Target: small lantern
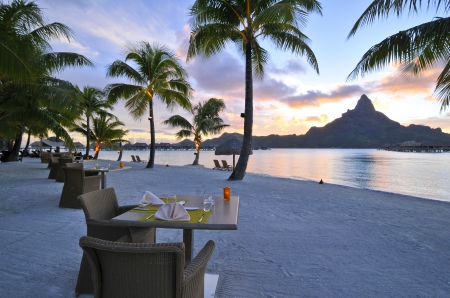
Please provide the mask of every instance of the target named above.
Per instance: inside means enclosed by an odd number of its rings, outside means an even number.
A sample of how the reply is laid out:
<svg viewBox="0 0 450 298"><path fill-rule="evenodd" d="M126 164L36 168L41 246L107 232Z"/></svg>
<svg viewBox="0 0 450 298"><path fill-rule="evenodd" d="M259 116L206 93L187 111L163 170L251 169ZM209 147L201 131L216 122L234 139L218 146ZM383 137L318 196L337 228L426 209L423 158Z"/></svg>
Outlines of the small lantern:
<svg viewBox="0 0 450 298"><path fill-rule="evenodd" d="M230 199L230 187L227 187L227 186L223 188L223 197L225 201L229 201Z"/></svg>
<svg viewBox="0 0 450 298"><path fill-rule="evenodd" d="M120 165L121 170L122 169L124 165L123 162L120 162L119 167Z"/></svg>

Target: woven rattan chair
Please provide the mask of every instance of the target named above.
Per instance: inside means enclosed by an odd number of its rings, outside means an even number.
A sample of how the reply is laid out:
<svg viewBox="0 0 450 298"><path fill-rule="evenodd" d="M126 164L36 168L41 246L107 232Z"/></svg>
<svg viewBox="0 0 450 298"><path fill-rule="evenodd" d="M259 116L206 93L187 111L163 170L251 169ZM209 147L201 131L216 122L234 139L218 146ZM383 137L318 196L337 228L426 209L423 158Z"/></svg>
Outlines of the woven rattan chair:
<svg viewBox="0 0 450 298"><path fill-rule="evenodd" d="M99 190L102 176L85 177L84 168L64 167L62 169L65 174L65 180L60 199L59 207L66 208L70 208L81 209L81 205L78 199L77 200L78 196L92 191Z"/></svg>
<svg viewBox="0 0 450 298"><path fill-rule="evenodd" d="M223 168L220 164L218 160L213 160L213 161L215 165L216 166L212 168L215 169L222 170Z"/></svg>
<svg viewBox="0 0 450 298"><path fill-rule="evenodd" d="M190 264L184 269L184 243L172 243L142 244L107 241L84 236L80 238L79 244L86 254L93 269L94 297L98 298L103 297L113 298L118 297L136 298L141 297L204 297L204 276L207 264L213 252L215 245L212 240L208 241L204 247Z"/></svg>
<svg viewBox="0 0 450 298"><path fill-rule="evenodd" d="M133 162L137 162L137 161L134 155L131 155L132 160Z"/></svg>
<svg viewBox="0 0 450 298"><path fill-rule="evenodd" d="M64 167L69 163L73 163L73 160L70 158L64 157L60 157L59 160L59 169L56 178L55 182L65 182L65 172L61 169Z"/></svg>
<svg viewBox="0 0 450 298"><path fill-rule="evenodd" d="M59 168L59 159L58 157L54 157L52 156L49 164L50 166L50 170L49 172L48 179L56 179Z"/></svg>
<svg viewBox="0 0 450 298"><path fill-rule="evenodd" d="M49 163L50 161L50 159L51 157L49 152L44 151L42 152L41 153L41 163Z"/></svg>
<svg viewBox="0 0 450 298"><path fill-rule="evenodd" d="M87 236L105 240L114 241L125 236L129 238L132 242L149 243L155 243L155 228L133 227L123 226L109 220L137 206L133 205L119 206L116 194L114 188L108 188L84 194L78 197L85 215L87 228ZM87 293L93 293L94 290L91 276L91 269L88 261L84 255L83 256L80 267L76 289L76 294Z"/></svg>

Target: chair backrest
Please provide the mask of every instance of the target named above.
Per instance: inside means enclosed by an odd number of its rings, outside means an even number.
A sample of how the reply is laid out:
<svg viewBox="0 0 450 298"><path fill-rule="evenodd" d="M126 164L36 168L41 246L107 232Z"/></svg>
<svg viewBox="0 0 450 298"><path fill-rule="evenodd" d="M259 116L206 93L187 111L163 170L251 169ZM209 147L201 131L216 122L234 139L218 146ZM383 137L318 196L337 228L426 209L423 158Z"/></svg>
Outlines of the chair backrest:
<svg viewBox="0 0 450 298"><path fill-rule="evenodd" d="M131 155L131 157L134 163L135 162L137 161L134 155Z"/></svg>
<svg viewBox="0 0 450 298"><path fill-rule="evenodd" d="M68 163L64 166L71 168L83 168L84 170L84 167L82 163Z"/></svg>
<svg viewBox="0 0 450 298"><path fill-rule="evenodd" d="M217 168L221 168L221 166L218 160L213 160L215 165Z"/></svg>
<svg viewBox="0 0 450 298"><path fill-rule="evenodd" d="M141 160L139 156L137 155L135 156L137 161L140 162L141 162Z"/></svg>
<svg viewBox="0 0 450 298"><path fill-rule="evenodd" d="M227 168L229 167L226 160L222 160L223 166Z"/></svg>
<svg viewBox="0 0 450 298"><path fill-rule="evenodd" d="M74 191L81 193L83 188L84 180L84 168L70 167L65 166L60 169L60 170L64 172L65 179L63 188L69 188L74 189Z"/></svg>
<svg viewBox="0 0 450 298"><path fill-rule="evenodd" d="M118 215L118 210L119 206L116 194L114 188L106 188L84 194L79 196L78 198L80 201L83 210L85 214L86 220L92 219L103 220L109 220L114 217Z"/></svg>
<svg viewBox="0 0 450 298"><path fill-rule="evenodd" d="M181 297L185 252L184 243L160 243L156 244L116 242L108 241L86 236L80 238L79 244L88 257L92 270L92 276L94 283L94 297L107 297L111 298L120 297Z"/></svg>
<svg viewBox="0 0 450 298"><path fill-rule="evenodd" d="M51 163L54 164L58 165L59 168L59 157L57 157L51 156L50 159L51 159Z"/></svg>

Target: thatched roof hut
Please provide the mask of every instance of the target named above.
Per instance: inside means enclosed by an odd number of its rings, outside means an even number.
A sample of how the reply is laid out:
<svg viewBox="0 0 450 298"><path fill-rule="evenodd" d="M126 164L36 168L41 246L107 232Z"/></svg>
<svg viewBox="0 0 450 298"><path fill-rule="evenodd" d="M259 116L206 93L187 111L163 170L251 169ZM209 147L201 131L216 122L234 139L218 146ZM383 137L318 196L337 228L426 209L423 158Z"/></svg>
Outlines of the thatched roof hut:
<svg viewBox="0 0 450 298"><path fill-rule="evenodd" d="M233 170L235 167L235 155L240 155L241 150L242 146L242 142L235 138L233 138L225 142L216 148L215 153L215 155L233 155ZM252 149L249 154L253 154Z"/></svg>

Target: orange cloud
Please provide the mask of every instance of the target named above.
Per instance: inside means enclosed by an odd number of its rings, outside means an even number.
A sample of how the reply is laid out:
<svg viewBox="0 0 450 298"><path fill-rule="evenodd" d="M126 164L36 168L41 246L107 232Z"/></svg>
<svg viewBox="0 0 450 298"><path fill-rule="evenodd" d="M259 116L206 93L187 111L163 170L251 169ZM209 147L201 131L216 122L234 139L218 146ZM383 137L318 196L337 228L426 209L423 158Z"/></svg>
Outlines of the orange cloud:
<svg viewBox="0 0 450 298"><path fill-rule="evenodd" d="M314 122L323 123L327 123L329 118L327 115L323 114L319 116L309 116L305 119L303 120L306 122Z"/></svg>

